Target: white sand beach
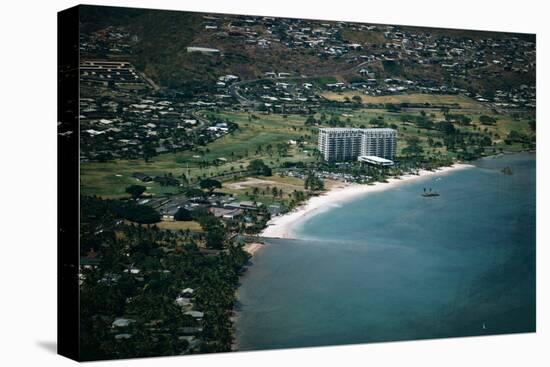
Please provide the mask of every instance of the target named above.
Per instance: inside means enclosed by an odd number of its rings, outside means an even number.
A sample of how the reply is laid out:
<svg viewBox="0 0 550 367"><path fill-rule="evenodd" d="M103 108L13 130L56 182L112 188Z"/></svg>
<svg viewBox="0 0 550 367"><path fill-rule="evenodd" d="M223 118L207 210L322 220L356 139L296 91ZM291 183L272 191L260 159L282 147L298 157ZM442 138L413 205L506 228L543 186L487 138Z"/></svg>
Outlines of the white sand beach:
<svg viewBox="0 0 550 367"><path fill-rule="evenodd" d="M255 253L257 251L263 247L264 246L265 246L264 244L256 242L252 242L254 243L248 243L244 245L243 249L251 255L253 256Z"/></svg>
<svg viewBox="0 0 550 367"><path fill-rule="evenodd" d="M413 180L418 180L428 176L440 175L451 171L475 167L473 165L460 163L457 163L451 166L440 168L434 171L429 171L425 170L419 171L418 175L406 175L399 178L394 178L388 179L388 182L379 182L371 185L361 184L344 184L344 186L334 188L318 196L312 197L305 203L294 210L284 215L276 217L269 221L267 227L259 234L264 237L277 238L293 238L293 228L297 225L313 215L320 213L342 203L353 200L354 198L374 192L383 191Z"/></svg>

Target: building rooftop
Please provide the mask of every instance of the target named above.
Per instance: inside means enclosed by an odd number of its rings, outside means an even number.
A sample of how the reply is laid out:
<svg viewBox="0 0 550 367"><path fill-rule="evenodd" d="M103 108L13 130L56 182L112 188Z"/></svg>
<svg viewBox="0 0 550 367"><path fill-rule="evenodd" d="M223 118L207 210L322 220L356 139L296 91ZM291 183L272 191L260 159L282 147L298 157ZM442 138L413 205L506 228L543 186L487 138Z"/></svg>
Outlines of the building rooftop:
<svg viewBox="0 0 550 367"><path fill-rule="evenodd" d="M330 131L336 132L340 132L355 131L359 132L364 131L388 132L395 132L395 130L390 128L320 128L319 131L323 131L332 132Z"/></svg>
<svg viewBox="0 0 550 367"><path fill-rule="evenodd" d="M395 163L391 160L376 156L359 156L358 159L360 161L374 164L378 165L387 166L392 165Z"/></svg>
<svg viewBox="0 0 550 367"><path fill-rule="evenodd" d="M342 131L340 132L349 131L361 131L366 129L354 128L319 128L319 131L333 131L337 132Z"/></svg>
<svg viewBox="0 0 550 367"><path fill-rule="evenodd" d="M220 51L220 50L212 48L202 47L190 46L188 47L187 48L187 52L202 52L219 53Z"/></svg>

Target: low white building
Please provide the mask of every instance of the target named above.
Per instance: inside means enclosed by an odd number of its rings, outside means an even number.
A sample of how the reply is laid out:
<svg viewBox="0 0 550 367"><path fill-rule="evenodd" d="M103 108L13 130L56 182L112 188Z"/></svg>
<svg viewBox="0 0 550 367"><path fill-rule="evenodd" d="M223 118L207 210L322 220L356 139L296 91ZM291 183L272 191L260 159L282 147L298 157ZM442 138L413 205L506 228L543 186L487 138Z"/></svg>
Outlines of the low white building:
<svg viewBox="0 0 550 367"><path fill-rule="evenodd" d="M381 167L390 167L394 165L394 162L391 160L375 156L358 156L358 161L366 163L370 165Z"/></svg>
<svg viewBox="0 0 550 367"><path fill-rule="evenodd" d="M200 47L191 46L186 48L188 53L197 52L205 54L219 54L220 52L220 50L212 48Z"/></svg>

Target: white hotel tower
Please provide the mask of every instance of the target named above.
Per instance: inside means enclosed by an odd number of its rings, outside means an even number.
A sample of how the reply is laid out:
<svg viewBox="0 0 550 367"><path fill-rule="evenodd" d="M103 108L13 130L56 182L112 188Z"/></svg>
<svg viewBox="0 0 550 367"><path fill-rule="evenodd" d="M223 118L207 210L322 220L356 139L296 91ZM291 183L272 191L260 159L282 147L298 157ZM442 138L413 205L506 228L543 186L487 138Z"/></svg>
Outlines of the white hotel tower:
<svg viewBox="0 0 550 367"><path fill-rule="evenodd" d="M396 131L388 128L372 128L368 129L350 128L320 128L319 135L318 148L326 161L335 161L333 162L356 160L361 156L372 156L386 159L393 160L396 152Z"/></svg>

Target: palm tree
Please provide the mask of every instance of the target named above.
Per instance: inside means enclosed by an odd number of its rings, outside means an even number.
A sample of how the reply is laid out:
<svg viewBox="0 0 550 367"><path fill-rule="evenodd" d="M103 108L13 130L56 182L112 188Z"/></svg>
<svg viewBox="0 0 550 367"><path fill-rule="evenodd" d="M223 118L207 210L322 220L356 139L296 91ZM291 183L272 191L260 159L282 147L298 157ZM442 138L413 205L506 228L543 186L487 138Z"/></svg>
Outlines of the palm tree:
<svg viewBox="0 0 550 367"><path fill-rule="evenodd" d="M182 185L186 187L189 185L189 181L185 173L182 173L181 175Z"/></svg>

